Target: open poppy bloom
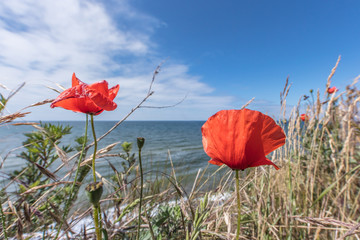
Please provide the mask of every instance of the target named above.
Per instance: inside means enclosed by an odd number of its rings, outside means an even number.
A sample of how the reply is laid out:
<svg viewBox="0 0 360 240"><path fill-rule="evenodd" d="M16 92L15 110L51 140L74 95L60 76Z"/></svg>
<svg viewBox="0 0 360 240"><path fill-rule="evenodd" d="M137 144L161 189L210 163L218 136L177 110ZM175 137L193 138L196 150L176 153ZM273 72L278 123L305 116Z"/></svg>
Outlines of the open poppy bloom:
<svg viewBox="0 0 360 240"><path fill-rule="evenodd" d="M202 139L204 150L211 159L209 162L216 165L220 165L224 164L234 170L243 170L250 167L255 167L263 165L273 165L276 169L280 169L272 162L266 158L266 155L283 145L284 145L286 137L281 127L277 125L272 118L260 112L247 109L241 110L223 110L210 117L201 128L202 132Z"/></svg>
<svg viewBox="0 0 360 240"><path fill-rule="evenodd" d="M75 73L73 73L72 80L72 87L68 89L61 93L51 104L51 108L57 107L61 107L65 109L83 113L96 115L100 114L104 110L111 111L116 109L117 105L113 100L116 96L119 89L119 84L109 89L108 86L108 82L104 80L99 82L94 83L89 85L82 82L76 77Z"/></svg>
<svg viewBox="0 0 360 240"><path fill-rule="evenodd" d="M335 87L330 87L332 88L328 88L327 92L330 94L331 94L335 92L339 90Z"/></svg>
<svg viewBox="0 0 360 240"><path fill-rule="evenodd" d="M304 121L308 121L310 119L308 115L306 114L301 114L300 117L301 120Z"/></svg>

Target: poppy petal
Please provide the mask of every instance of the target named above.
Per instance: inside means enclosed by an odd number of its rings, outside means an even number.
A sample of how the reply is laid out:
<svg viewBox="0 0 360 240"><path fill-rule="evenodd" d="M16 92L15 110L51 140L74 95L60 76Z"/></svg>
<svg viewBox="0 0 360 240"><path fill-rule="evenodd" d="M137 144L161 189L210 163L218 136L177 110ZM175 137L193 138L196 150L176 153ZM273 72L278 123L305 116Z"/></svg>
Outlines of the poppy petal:
<svg viewBox="0 0 360 240"><path fill-rule="evenodd" d="M94 91L98 92L107 97L109 96L108 82L104 80L99 82L98 82L88 85L87 88L88 92L90 90L96 92Z"/></svg>
<svg viewBox="0 0 360 240"><path fill-rule="evenodd" d="M52 102L51 107L54 108L57 102L62 101L69 98L76 98L83 97L85 96L84 91L84 84L81 84L74 87L67 89L64 91Z"/></svg>
<svg viewBox="0 0 360 240"><path fill-rule="evenodd" d="M261 138L262 119L262 115L260 112L248 110L247 108L242 111L236 111L242 114L235 114L234 117L239 119L241 123L238 127L239 134L236 136L238 137L233 140L237 142L242 142L245 147L243 150L242 157L236 159L235 169L240 169L242 170L251 167L252 163L259 161L265 158L263 147L263 144Z"/></svg>
<svg viewBox="0 0 360 240"><path fill-rule="evenodd" d="M229 129L225 129L225 126L220 126L221 119L225 117L221 115L221 111L216 114L210 117L206 123L201 127L203 137L202 139L205 152L213 159L221 159L226 163L224 153L226 154L227 150L226 148L227 136L223 133L227 131Z"/></svg>
<svg viewBox="0 0 360 240"><path fill-rule="evenodd" d="M208 161L210 162L209 163L220 166L224 164L224 163L217 159L212 159Z"/></svg>
<svg viewBox="0 0 360 240"><path fill-rule="evenodd" d="M279 147L285 143L285 135L280 127L276 124L274 120L260 112L247 109L241 110L222 110L209 118L202 127L203 143L204 149L207 155L211 157L210 163L218 165L225 164L231 168L243 170L249 167L253 167L263 165L272 165L276 168L279 168L264 156Z"/></svg>
<svg viewBox="0 0 360 240"><path fill-rule="evenodd" d="M107 81L104 80L90 85L85 84L76 77L75 73L73 73L72 78L72 87L64 91L52 102L51 107L60 107L77 112L79 112L96 115L100 114L104 110L110 111L115 109L118 106L112 100L114 99L119 89L119 85L115 86L109 90Z"/></svg>
<svg viewBox="0 0 360 240"><path fill-rule="evenodd" d="M77 78L75 74L76 73L73 73L72 80L72 87L74 87L81 84L86 84L84 83Z"/></svg>
<svg viewBox="0 0 360 240"><path fill-rule="evenodd" d="M93 114L98 115L103 109L97 106L90 98L86 96L85 92L86 84L80 83L80 84L74 87L67 89L63 92L55 99L51 105L51 108L57 107L61 107L68 110L71 110L76 112L89 113Z"/></svg>
<svg viewBox="0 0 360 240"><path fill-rule="evenodd" d="M75 112L79 112L92 114L96 115L100 114L103 110L103 109L97 106L90 98L86 97L83 97L79 98L70 98L64 99L52 104L52 107L61 107L65 109L74 111Z"/></svg>
<svg viewBox="0 0 360 240"><path fill-rule="evenodd" d="M88 96L93 100L96 105L104 109L104 110L111 111L115 109L116 109L117 105L118 104L114 103L110 97L107 81L103 80L103 81L92 84L87 86L86 89L87 96ZM117 95L113 95L116 88L112 90L112 97L114 97Z"/></svg>
<svg viewBox="0 0 360 240"><path fill-rule="evenodd" d="M112 100L115 98L119 90L119 87L121 86L117 85L109 89L109 99Z"/></svg>
<svg viewBox="0 0 360 240"><path fill-rule="evenodd" d="M264 154L267 155L276 149L285 144L285 141L286 137L282 128L278 125L276 123L272 118L266 115L263 115L264 117L261 135L262 135L262 141L264 150Z"/></svg>
<svg viewBox="0 0 360 240"><path fill-rule="evenodd" d="M274 166L276 170L279 170L279 167L273 163L273 162L266 158L259 160L251 164L249 167L256 167L264 165L270 165Z"/></svg>
<svg viewBox="0 0 360 240"><path fill-rule="evenodd" d="M107 111L111 111L116 109L117 105L116 103L115 103L107 97L100 93L95 91L90 90L88 91L87 92L87 96L99 107Z"/></svg>

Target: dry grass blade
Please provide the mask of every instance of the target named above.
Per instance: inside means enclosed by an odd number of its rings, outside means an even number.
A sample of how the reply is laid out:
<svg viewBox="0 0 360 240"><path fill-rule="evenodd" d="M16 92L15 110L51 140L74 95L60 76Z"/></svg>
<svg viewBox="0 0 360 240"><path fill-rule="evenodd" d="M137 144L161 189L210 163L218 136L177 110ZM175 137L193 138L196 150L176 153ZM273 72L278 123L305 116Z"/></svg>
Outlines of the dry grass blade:
<svg viewBox="0 0 360 240"><path fill-rule="evenodd" d="M320 115L322 105L320 99L320 92L318 89L317 93L316 108L316 117L319 118L319 113Z"/></svg>
<svg viewBox="0 0 360 240"><path fill-rule="evenodd" d="M8 88L4 85L0 83L0 87L7 90L11 90Z"/></svg>
<svg viewBox="0 0 360 240"><path fill-rule="evenodd" d="M330 75L328 77L326 85L325 94L325 95L327 94L327 90L328 90L331 84L331 80L335 73L339 63L341 59L341 58L340 54L335 65L331 71Z"/></svg>
<svg viewBox="0 0 360 240"><path fill-rule="evenodd" d="M48 99L38 102L35 103L28 106L24 108L23 109L23 110L28 108L33 107L39 106L53 102L55 99Z"/></svg>
<svg viewBox="0 0 360 240"><path fill-rule="evenodd" d="M24 81L18 88L13 91L11 91L7 99L8 100L12 97L17 93L19 92L22 87L24 87L25 83Z"/></svg>
<svg viewBox="0 0 360 240"><path fill-rule="evenodd" d="M325 226L330 225L340 227L344 227L350 229L351 229L357 226L357 224L348 223L344 222L331 218L321 218L303 217L295 217L296 220L307 223L320 225L321 226Z"/></svg>
<svg viewBox="0 0 360 240"><path fill-rule="evenodd" d="M44 133L46 133L45 129L43 127L36 125L33 127L40 131Z"/></svg>
<svg viewBox="0 0 360 240"><path fill-rule="evenodd" d="M109 161L107 161L107 162L112 169L116 176L118 175L118 172L114 165ZM119 154L115 155L118 156L118 155Z"/></svg>
<svg viewBox="0 0 360 240"><path fill-rule="evenodd" d="M35 125L39 125L39 123L35 122L21 122L19 123L12 123L11 125L15 126L28 125L33 125L31 126Z"/></svg>
<svg viewBox="0 0 360 240"><path fill-rule="evenodd" d="M69 161L67 155L65 151L60 148L57 144L53 143L54 146L57 153L57 154L61 160L65 165L67 165Z"/></svg>
<svg viewBox="0 0 360 240"><path fill-rule="evenodd" d="M23 229L23 223L20 218L19 218L16 223L17 229L17 239L23 239L23 232L24 234Z"/></svg>
<svg viewBox="0 0 360 240"><path fill-rule="evenodd" d="M29 204L26 202L24 202L23 207L23 209L25 220L27 223L31 223L31 210Z"/></svg>
<svg viewBox="0 0 360 240"><path fill-rule="evenodd" d="M241 110L245 108L249 105L250 105L251 101L252 103L255 98L254 96L252 99L248 101L245 105L244 105L239 109Z"/></svg>
<svg viewBox="0 0 360 240"><path fill-rule="evenodd" d="M55 83L55 85L59 87L59 88L64 91L67 89L65 87L58 83Z"/></svg>
<svg viewBox="0 0 360 240"><path fill-rule="evenodd" d="M196 176L194 181L193 186L190 193L189 198L191 200L193 195L194 195L196 185L197 185L198 180L201 170L202 169L199 169Z"/></svg>
<svg viewBox="0 0 360 240"><path fill-rule="evenodd" d="M60 182L49 183L51 184L46 184L38 186L33 187L22 193L21 195L25 195L33 192L40 189L50 187L59 185L64 184L71 184L74 182L68 181L58 181Z"/></svg>
<svg viewBox="0 0 360 240"><path fill-rule="evenodd" d="M96 158L99 158L109 156L107 155L103 155L105 154L112 150L115 146L119 144L121 142L117 142L113 143L101 149L96 152ZM93 155L90 155L89 158L88 158L82 162L80 166L88 165L92 161ZM118 156L118 154L114 155L112 156ZM56 172L58 169L55 171Z"/></svg>
<svg viewBox="0 0 360 240"><path fill-rule="evenodd" d="M360 223L356 225L347 232L340 238L339 239L339 240L343 240L350 236L354 234L356 234L356 233L355 231L360 228Z"/></svg>
<svg viewBox="0 0 360 240"><path fill-rule="evenodd" d="M58 93L59 94L61 94L61 91L55 88L49 86L45 86L48 88ZM63 89L63 91L64 91L64 90Z"/></svg>
<svg viewBox="0 0 360 240"><path fill-rule="evenodd" d="M61 214L59 210L58 207L57 207L50 201L48 201L48 203L53 211L48 211L48 214L49 212L51 216L59 225L62 221L61 216ZM68 231L72 233L73 234L75 233L70 227L67 222L66 220L65 222L65 227L67 230Z"/></svg>
<svg viewBox="0 0 360 240"><path fill-rule="evenodd" d="M171 108L181 104L183 102L184 102L188 95L189 94L186 94L183 99L176 103L171 105L161 106L148 106L144 105L139 107L142 108L153 108L160 109L167 108Z"/></svg>
<svg viewBox="0 0 360 240"><path fill-rule="evenodd" d="M24 117L31 112L23 112L25 113L16 112L16 113L3 116L0 117L0 125L2 124L9 123L19 118L23 118Z"/></svg>
<svg viewBox="0 0 360 240"><path fill-rule="evenodd" d="M280 105L283 105L283 101L284 101L286 97L285 94L288 84L289 80L289 76L287 76L283 91L281 92L280 93Z"/></svg>
<svg viewBox="0 0 360 240"><path fill-rule="evenodd" d="M35 162L33 164L39 169L41 173L42 173L48 177L55 181L58 181L56 176L50 171L40 165Z"/></svg>
<svg viewBox="0 0 360 240"><path fill-rule="evenodd" d="M66 90L66 88L60 84L55 82L52 82L61 90L56 89L56 88L45 85L45 87L54 91L60 94L61 92Z"/></svg>

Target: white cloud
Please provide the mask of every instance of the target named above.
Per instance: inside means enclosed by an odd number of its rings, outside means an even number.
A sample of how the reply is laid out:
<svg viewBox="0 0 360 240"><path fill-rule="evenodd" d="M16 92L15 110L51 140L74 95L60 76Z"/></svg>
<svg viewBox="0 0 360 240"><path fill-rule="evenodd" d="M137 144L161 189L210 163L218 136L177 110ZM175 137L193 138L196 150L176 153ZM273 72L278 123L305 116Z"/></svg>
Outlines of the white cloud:
<svg viewBox="0 0 360 240"><path fill-rule="evenodd" d="M14 0L12 1L0 1L0 82L10 88L14 88L22 82L28 83L20 93L11 100L9 110L14 111L35 102L48 98L56 97L55 93L45 87L50 85L55 88L54 81L69 88L72 72L76 72L79 78L85 82L89 83L106 78L113 85L119 82L121 87L117 100L120 108L116 115L102 114L104 119L120 119L119 113L132 108L146 93L154 68L160 60L156 51L156 43L151 41L151 37L155 32L156 28L162 24L159 20L139 12L130 6L127 1L121 1L112 6L93 1L69 0L58 1ZM164 64L163 70L158 76L154 86L155 94L147 105L167 105L175 103L187 95L186 99L178 108L161 110L154 110L155 114L146 110L135 118L150 119L204 119L217 108L226 108L233 98L210 96L215 92L212 88L203 82L200 76L189 75L187 66L174 63ZM74 113L60 109L52 110L46 106L34 109L30 119L73 119L77 117Z"/></svg>

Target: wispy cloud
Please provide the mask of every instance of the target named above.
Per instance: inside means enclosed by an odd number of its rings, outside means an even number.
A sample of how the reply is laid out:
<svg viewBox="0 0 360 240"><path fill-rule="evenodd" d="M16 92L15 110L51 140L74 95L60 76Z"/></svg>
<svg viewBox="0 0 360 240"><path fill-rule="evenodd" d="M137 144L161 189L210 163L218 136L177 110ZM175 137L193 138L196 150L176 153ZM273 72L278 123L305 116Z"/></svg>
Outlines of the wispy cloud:
<svg viewBox="0 0 360 240"><path fill-rule="evenodd" d="M128 110L144 96L150 83L152 72L161 60L161 56L157 53L157 44L151 40L151 36L156 33L157 27L164 23L135 9L126 1L120 1L114 7L93 1L67 0L58 1L14 0L12 1L0 1L0 82L10 88L14 88L22 82L27 82L26 86L19 95L13 98L9 109L12 111L46 98L57 97L55 93L45 87L50 85L54 87L55 82L69 88L72 71L76 72L79 78L89 83L106 78L113 85L120 82L121 89L116 100L120 104L116 114L103 114L102 118L109 119L118 119L121 111ZM233 99L228 96L214 96L214 90L203 81L200 76L191 75L186 65L169 62L163 66L163 71L159 74L154 87L156 93L148 104L153 105L167 105L178 102L187 94L186 100L175 109L153 110L153 112L146 110L134 117L141 119L204 119L218 109L228 107ZM75 114L60 109L52 110L43 108L33 111L31 119L74 119Z"/></svg>

